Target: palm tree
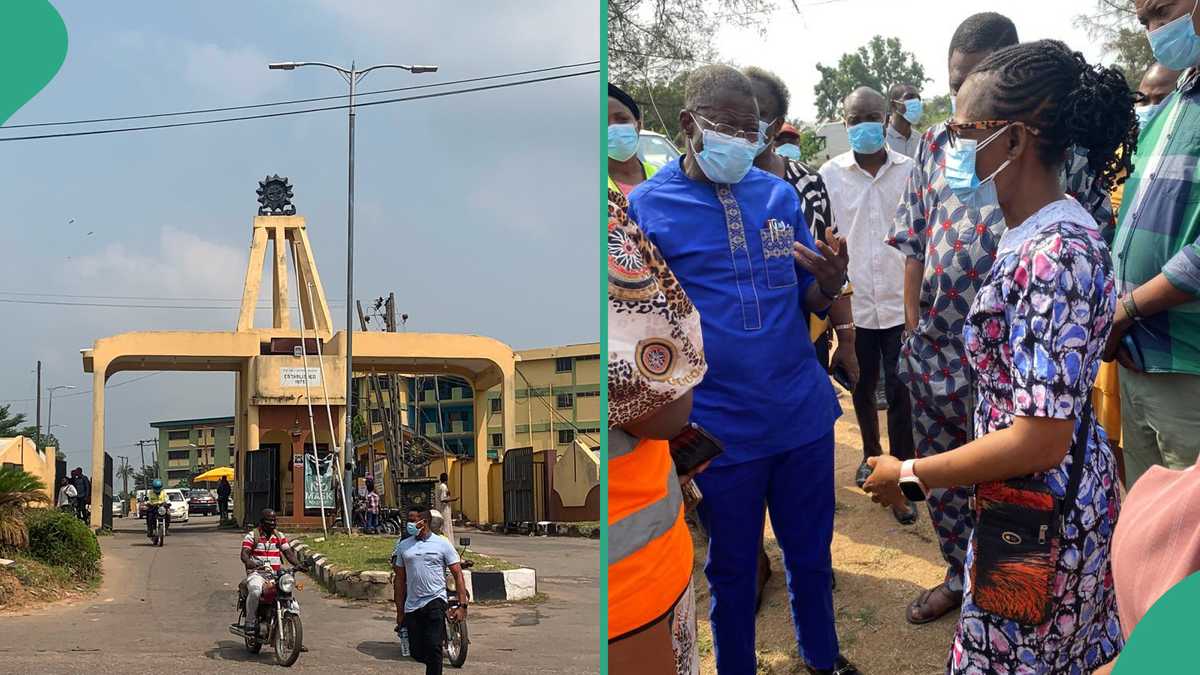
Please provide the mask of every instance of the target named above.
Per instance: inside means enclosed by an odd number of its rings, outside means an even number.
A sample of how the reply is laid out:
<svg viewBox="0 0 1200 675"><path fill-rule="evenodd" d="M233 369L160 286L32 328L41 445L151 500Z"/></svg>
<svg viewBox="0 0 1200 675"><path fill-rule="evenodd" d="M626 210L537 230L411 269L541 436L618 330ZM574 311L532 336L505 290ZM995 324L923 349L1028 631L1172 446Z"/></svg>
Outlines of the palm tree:
<svg viewBox="0 0 1200 675"><path fill-rule="evenodd" d="M116 476L123 480L123 488L122 493L127 500L129 494L128 487L128 481L135 476L135 471L132 465L124 464L116 469Z"/></svg>
<svg viewBox="0 0 1200 675"><path fill-rule="evenodd" d="M6 466L0 468L0 547L25 548L28 544L28 533L24 520L24 508L33 503L45 503L50 501L46 491L46 485L38 478L16 467Z"/></svg>

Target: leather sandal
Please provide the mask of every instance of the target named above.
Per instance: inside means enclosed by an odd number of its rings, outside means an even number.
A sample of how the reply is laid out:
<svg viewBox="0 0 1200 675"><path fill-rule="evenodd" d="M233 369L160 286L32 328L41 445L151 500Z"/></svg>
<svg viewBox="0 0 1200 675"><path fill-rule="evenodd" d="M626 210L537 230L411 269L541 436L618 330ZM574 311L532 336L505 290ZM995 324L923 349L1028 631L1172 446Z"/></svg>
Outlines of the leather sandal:
<svg viewBox="0 0 1200 675"><path fill-rule="evenodd" d="M924 590L914 601L910 603L906 611L906 620L912 625L923 625L937 620L961 606L963 596L961 591L956 593L947 590L944 583L930 589ZM927 616L919 616L921 608L926 607L934 593L941 593L949 596L952 601L943 611Z"/></svg>

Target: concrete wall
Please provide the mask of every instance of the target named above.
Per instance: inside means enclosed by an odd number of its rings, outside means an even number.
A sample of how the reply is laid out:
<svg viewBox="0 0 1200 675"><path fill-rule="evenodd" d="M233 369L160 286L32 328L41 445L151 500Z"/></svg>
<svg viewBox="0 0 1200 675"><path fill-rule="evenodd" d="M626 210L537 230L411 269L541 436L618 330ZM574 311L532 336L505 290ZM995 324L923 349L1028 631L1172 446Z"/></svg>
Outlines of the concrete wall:
<svg viewBox="0 0 1200 675"><path fill-rule="evenodd" d="M39 478L46 485L46 493L52 504L58 488L54 485L55 471L55 448L48 448L46 452L39 451L32 439L22 436L0 438L0 465L11 464L18 465L22 470Z"/></svg>

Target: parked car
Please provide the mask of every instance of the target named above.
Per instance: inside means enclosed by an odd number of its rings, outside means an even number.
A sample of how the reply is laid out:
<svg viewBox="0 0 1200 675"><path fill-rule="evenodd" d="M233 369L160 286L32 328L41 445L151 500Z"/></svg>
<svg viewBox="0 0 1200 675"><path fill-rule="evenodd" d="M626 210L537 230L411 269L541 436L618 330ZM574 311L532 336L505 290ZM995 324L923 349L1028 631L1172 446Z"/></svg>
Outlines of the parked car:
<svg viewBox="0 0 1200 675"><path fill-rule="evenodd" d="M165 489L164 491L168 499L169 508L172 522L176 523L189 521L189 516L188 501L182 489Z"/></svg>
<svg viewBox="0 0 1200 675"><path fill-rule="evenodd" d="M216 499L208 490L200 489L194 489L189 491L188 509L189 513L200 515L214 515L218 513L218 507Z"/></svg>
<svg viewBox="0 0 1200 675"><path fill-rule="evenodd" d="M124 500L118 498L113 500L112 508L113 518L122 518L126 516L125 509L126 504Z"/></svg>
<svg viewBox="0 0 1200 675"><path fill-rule="evenodd" d="M676 147L668 138L659 133L643 129L640 133L640 141L638 151L638 155L641 160L659 168L681 156L681 152Z"/></svg>

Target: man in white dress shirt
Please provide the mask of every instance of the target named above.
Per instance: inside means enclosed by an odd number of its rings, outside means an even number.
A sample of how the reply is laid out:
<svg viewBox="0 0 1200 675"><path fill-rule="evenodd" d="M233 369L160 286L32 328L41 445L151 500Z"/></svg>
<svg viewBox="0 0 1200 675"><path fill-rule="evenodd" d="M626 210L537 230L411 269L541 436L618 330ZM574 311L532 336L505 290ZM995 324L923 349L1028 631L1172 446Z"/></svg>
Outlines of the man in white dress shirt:
<svg viewBox="0 0 1200 675"><path fill-rule="evenodd" d="M842 104L851 150L828 161L819 172L828 189L836 231L846 239L849 250L849 280L855 291L851 301L860 377L853 391L854 408L862 436L864 457L855 478L860 487L870 472L865 458L882 454L878 414L874 395L882 370L888 406L887 414L890 454L902 460L913 458L911 403L897 372L904 321L903 289L904 257L885 243L914 162L909 158L886 147L884 128L889 107L884 96L872 89L863 86L849 95ZM917 511L910 502L893 507L893 514L901 524L915 523Z"/></svg>

